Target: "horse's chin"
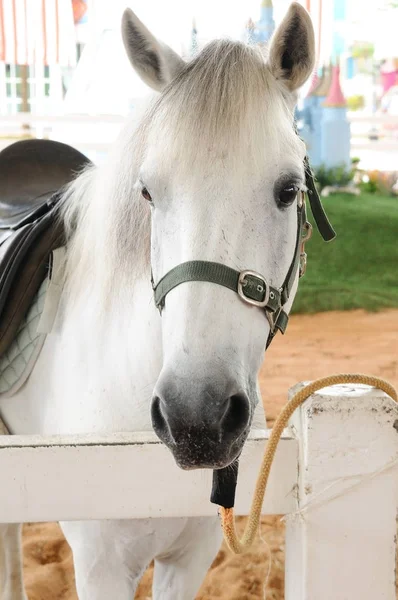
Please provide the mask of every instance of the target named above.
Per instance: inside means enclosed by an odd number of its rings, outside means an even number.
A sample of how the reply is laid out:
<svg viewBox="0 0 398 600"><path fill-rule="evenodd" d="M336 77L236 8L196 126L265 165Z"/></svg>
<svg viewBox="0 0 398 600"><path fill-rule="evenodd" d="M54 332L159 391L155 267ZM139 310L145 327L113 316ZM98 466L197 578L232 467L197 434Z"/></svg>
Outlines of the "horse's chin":
<svg viewBox="0 0 398 600"><path fill-rule="evenodd" d="M225 468L232 464L233 460L231 461L227 460L227 461L209 462L201 461L189 462L185 460L179 460L175 458L176 465L182 470L187 471L201 469L217 470Z"/></svg>
<svg viewBox="0 0 398 600"><path fill-rule="evenodd" d="M172 453L177 466L181 469L186 471L200 469L220 470L228 467L235 462L241 453L244 441L241 443L235 444L227 450L220 450L220 448L212 448L211 445L207 448L201 448L200 452L193 451L192 448L180 448L173 444L166 444Z"/></svg>

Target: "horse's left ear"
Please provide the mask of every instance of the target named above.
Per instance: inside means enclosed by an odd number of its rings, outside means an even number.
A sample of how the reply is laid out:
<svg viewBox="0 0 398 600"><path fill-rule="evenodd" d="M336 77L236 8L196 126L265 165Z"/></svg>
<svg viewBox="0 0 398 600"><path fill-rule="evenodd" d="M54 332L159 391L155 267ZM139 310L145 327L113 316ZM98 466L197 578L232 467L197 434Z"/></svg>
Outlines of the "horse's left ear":
<svg viewBox="0 0 398 600"><path fill-rule="evenodd" d="M125 9L122 19L122 35L125 48L129 59L137 73L145 83L157 91L160 91L178 75L185 65L183 59L178 56L170 47L156 39L152 34L138 18L131 9Z"/></svg>
<svg viewBox="0 0 398 600"><path fill-rule="evenodd" d="M290 91L295 91L303 85L313 71L315 63L315 45L313 25L310 17L307 11L298 2L292 2L286 15L279 27L278 27L271 40L268 62L268 66L276 79L283 81Z"/></svg>

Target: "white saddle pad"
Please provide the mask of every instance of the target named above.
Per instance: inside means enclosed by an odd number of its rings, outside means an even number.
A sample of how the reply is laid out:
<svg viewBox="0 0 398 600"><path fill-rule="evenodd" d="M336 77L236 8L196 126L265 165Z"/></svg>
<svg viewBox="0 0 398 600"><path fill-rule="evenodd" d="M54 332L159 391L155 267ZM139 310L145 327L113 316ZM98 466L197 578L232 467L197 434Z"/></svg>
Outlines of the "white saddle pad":
<svg viewBox="0 0 398 600"><path fill-rule="evenodd" d="M65 248L60 248L53 251L50 264L50 274L43 282L36 295L31 306L26 314L13 342L7 351L0 358L0 397L9 397L15 394L27 380L39 356L47 334L50 332L55 319L62 289Z"/></svg>

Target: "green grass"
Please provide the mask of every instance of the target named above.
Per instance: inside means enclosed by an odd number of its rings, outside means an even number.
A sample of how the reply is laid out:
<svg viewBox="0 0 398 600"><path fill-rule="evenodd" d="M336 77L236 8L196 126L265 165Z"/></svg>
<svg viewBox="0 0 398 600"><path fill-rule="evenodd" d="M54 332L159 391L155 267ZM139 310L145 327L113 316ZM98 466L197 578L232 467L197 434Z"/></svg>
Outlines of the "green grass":
<svg viewBox="0 0 398 600"><path fill-rule="evenodd" d="M322 199L324 206L337 234L334 241L327 243L323 241L315 227L312 238L306 245L308 259L306 275L301 279L293 310L297 313L311 313L332 310L345 310L361 308L371 311L394 307L398 307L398 198L367 194L355 196L341 194ZM309 219L313 222L311 214Z"/></svg>

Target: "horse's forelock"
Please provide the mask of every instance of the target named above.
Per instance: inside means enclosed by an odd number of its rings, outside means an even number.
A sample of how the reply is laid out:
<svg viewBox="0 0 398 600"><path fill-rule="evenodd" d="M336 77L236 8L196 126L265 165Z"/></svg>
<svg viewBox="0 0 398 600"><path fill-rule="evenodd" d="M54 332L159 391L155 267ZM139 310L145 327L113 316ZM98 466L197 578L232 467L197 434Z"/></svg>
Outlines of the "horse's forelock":
<svg viewBox="0 0 398 600"><path fill-rule="evenodd" d="M291 151L301 158L302 150L300 142L293 133L293 117L291 108L286 100L286 91L281 83L276 81L267 67L264 55L258 47L251 47L236 41L218 40L209 43L197 57L188 63L178 76L161 95L148 118L149 131L158 144L161 139L165 153L173 162L173 168L186 166L190 169L193 162L199 165L207 160L214 161L215 154L229 159L231 163L245 166L250 160L253 168L261 167L269 157L271 147L273 156L287 143Z"/></svg>

